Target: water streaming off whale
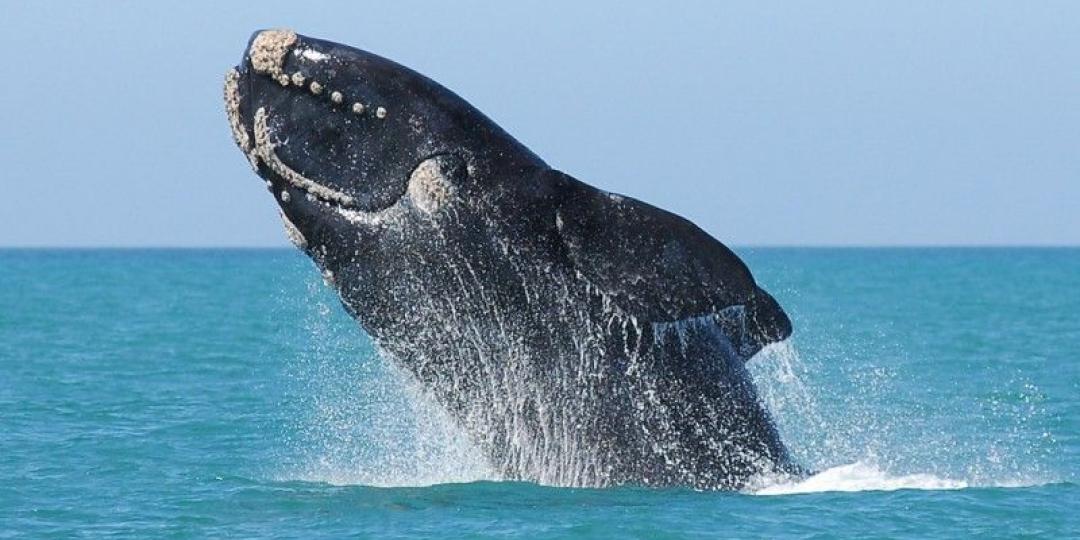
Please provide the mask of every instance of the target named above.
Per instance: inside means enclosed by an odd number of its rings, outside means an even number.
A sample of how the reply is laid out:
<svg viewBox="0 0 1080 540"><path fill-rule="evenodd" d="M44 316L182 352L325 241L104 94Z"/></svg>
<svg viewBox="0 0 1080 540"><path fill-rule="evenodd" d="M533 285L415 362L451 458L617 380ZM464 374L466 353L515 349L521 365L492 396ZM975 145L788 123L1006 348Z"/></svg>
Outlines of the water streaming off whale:
<svg viewBox="0 0 1080 540"><path fill-rule="evenodd" d="M896 381L897 370L863 355L888 357L889 351L874 343L828 343L821 357L815 358L800 354L792 342L766 347L750 365L755 382L795 455L816 473L803 481L784 476L760 476L747 489L754 494L773 495L827 491L868 491L904 489L950 490L971 487L1040 485L1056 481L1048 441L1021 435L1028 423L1037 421L1047 413L1023 396L1035 389L1023 381L1008 381L1002 388L1020 392L1019 406L1000 406L981 420L989 425L1011 424L1018 438L1010 441L974 436L969 430L949 441L941 431L934 442L917 441L918 421L901 411L889 412L885 402L902 398L908 390L904 381ZM404 372L396 368L369 345L364 335L338 308L332 294L313 273L307 286L305 330L296 336L307 348L287 369L294 389L290 405L294 411L295 428L280 477L341 485L408 486L504 479L471 441L468 433ZM835 355L858 356L861 363L840 371L826 369L821 362L840 361ZM548 485L562 485L557 477Z"/></svg>

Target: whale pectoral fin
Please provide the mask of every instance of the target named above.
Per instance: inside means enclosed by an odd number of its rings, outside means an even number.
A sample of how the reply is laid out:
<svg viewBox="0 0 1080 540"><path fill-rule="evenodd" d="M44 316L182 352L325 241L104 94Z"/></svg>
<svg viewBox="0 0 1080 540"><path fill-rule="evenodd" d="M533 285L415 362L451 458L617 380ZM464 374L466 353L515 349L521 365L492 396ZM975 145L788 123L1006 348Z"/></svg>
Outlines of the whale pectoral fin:
<svg viewBox="0 0 1080 540"><path fill-rule="evenodd" d="M655 321L673 321L707 313L713 310L747 302L754 294L756 286L748 269L730 250L689 221L676 215L631 198L603 192L581 190L570 197L557 210L556 224L575 268L592 283L613 296L630 312Z"/></svg>
<svg viewBox="0 0 1080 540"><path fill-rule="evenodd" d="M731 250L686 219L629 197L577 188L581 183L563 174L570 193L556 211L556 224L572 264L583 277L610 296L624 310L644 320L659 322L675 321L719 312L728 307L740 305L745 307L746 335L740 340L745 351L752 354L766 344L784 339L791 333L790 321L772 297L757 286L747 267Z"/></svg>
<svg viewBox="0 0 1080 540"><path fill-rule="evenodd" d="M778 303L768 292L758 287L755 292L753 300L747 304L746 323L746 332L750 340L747 344L752 347L753 354L766 345L784 340L792 334L792 323L787 315Z"/></svg>

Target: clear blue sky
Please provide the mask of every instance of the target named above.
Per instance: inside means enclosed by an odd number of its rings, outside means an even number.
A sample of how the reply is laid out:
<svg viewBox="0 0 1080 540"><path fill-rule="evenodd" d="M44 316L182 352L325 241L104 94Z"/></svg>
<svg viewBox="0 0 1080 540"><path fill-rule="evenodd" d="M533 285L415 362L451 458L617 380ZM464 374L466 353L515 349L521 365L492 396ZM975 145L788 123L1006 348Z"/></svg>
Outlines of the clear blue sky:
<svg viewBox="0 0 1080 540"><path fill-rule="evenodd" d="M287 26L299 32L360 46L423 72L467 98L549 162L582 180L677 211L731 245L1080 244L1080 2L843 2L723 3L613 2L580 7L578 2L288 2L109 3L0 1L5 80L0 86L0 246L286 246L274 204L232 143L222 109L221 84L225 69L238 61L249 34L256 28Z"/></svg>

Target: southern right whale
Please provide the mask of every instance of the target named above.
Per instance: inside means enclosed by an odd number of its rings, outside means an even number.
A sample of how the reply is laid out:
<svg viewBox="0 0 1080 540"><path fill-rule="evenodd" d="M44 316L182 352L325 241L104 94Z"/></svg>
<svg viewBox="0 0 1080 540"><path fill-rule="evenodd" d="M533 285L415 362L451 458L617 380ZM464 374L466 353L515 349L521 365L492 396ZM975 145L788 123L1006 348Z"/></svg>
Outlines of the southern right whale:
<svg viewBox="0 0 1080 540"><path fill-rule="evenodd" d="M565 486L678 485L706 489L738 489L759 474L798 473L743 364L764 346L790 336L791 322L773 297L757 285L745 264L719 241L681 217L629 197L601 191L552 168L460 97L416 72L368 52L284 30L266 30L254 34L239 66L226 75L225 102L234 139L276 199L290 239L314 260L345 306L391 360L406 370L458 421L503 477Z"/></svg>

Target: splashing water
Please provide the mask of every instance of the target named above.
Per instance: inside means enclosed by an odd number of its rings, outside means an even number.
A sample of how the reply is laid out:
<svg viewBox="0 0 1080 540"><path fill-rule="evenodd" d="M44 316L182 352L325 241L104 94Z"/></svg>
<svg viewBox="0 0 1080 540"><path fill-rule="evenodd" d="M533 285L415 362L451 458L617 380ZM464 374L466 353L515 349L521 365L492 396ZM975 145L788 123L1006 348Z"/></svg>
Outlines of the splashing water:
<svg viewBox="0 0 1080 540"><path fill-rule="evenodd" d="M308 303L311 307L306 316L308 348L291 367L290 372L300 413L293 431L296 435L289 443L297 461L285 476L292 479L342 485L365 485L385 487L415 486L497 479L484 459L442 408L427 398L409 376L393 366L376 351L354 322L336 313L333 298L315 279L308 284Z"/></svg>
<svg viewBox="0 0 1080 540"><path fill-rule="evenodd" d="M1054 441L1048 432L1034 438L1031 433L1042 415L1037 387L1015 376L985 398L943 414L930 407L940 396L913 395L901 383L909 377L893 354L875 351L883 361L867 361L868 352L849 345L803 356L790 340L767 347L748 364L760 394L796 460L817 473L805 479L761 478L747 491L761 496L815 492L914 489L959 489L971 486L1025 486L1055 481L1045 462ZM295 393L293 400L300 410L288 444L294 456L285 478L339 485L414 486L500 479L447 412L427 397L411 377L384 360L353 321L337 310L334 296L313 278L308 285L305 350L289 369ZM989 429L989 425L1011 425L1005 433ZM844 361L853 350L859 362Z"/></svg>
<svg viewBox="0 0 1080 540"><path fill-rule="evenodd" d="M901 489L946 490L960 489L968 487L968 483L961 480L944 479L930 474L891 475L873 465L860 462L830 468L800 481L780 482L763 487L752 492L756 495L783 495L835 491L844 492L867 491L892 491Z"/></svg>
<svg viewBox="0 0 1080 540"><path fill-rule="evenodd" d="M864 362L857 371L803 358L790 340L767 347L749 364L761 397L771 411L785 441L798 460L818 472L802 480L778 478L759 479L754 494L776 495L832 491L890 491L900 489L944 490L971 487L1015 487L1045 484L1055 481L1045 462L1053 442L1048 432L1035 437L1027 427L1045 413L1032 403L1031 393L1037 391L1032 384L1011 382L1012 389L1003 393L1015 396L1018 406L1004 407L999 399L990 399L991 414L979 416L962 414L932 415L916 396L904 395L895 370ZM1005 433L991 429L992 424L1011 426ZM986 403L970 403L969 407L984 408Z"/></svg>

